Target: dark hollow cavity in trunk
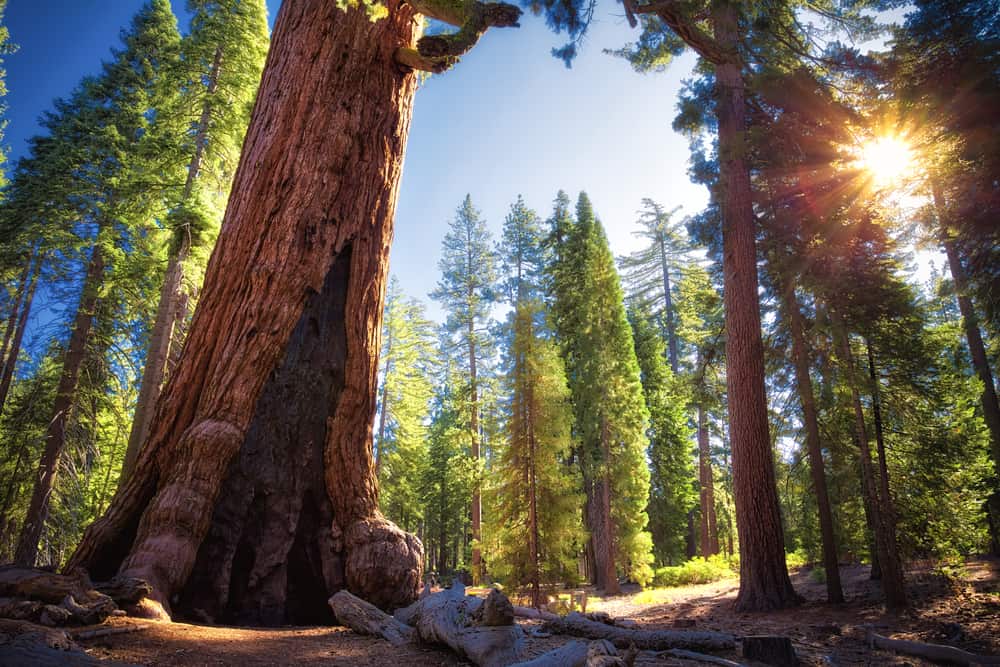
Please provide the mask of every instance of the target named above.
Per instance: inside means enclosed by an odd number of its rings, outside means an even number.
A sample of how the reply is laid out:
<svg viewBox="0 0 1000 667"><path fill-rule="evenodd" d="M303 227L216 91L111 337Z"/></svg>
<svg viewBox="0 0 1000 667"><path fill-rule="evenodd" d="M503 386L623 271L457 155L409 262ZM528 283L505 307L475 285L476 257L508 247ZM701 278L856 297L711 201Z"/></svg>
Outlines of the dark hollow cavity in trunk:
<svg viewBox="0 0 1000 667"><path fill-rule="evenodd" d="M349 247L339 254L319 294L312 294L290 338L282 361L265 384L240 453L231 463L209 529L176 611L194 620L246 625L326 624L335 621L326 600L345 585L341 540L334 533L335 517L327 495L324 478L324 452L329 418L333 415L343 387L346 352L345 307L351 254Z"/></svg>

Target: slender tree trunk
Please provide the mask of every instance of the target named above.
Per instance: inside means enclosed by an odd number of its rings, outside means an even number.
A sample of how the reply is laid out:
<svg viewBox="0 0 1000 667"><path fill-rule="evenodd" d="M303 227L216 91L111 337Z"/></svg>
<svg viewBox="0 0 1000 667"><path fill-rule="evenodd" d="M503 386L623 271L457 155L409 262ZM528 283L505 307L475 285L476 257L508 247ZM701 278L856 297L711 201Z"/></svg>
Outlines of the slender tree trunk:
<svg viewBox="0 0 1000 667"><path fill-rule="evenodd" d="M537 481L537 444L535 436L535 422L536 416L534 398L535 379L526 360L532 354L533 334L531 321L528 317L527 350L524 355L525 359L522 366L525 377L524 388L526 396L525 403L527 410L524 422L527 426L528 431L527 435L529 448L529 509L528 523L529 527L529 561L531 569L531 595L533 607L540 608L541 602L540 585L541 573L539 552L540 548L537 499L538 494Z"/></svg>
<svg viewBox="0 0 1000 667"><path fill-rule="evenodd" d="M894 502L891 495L887 463L878 374L873 350L869 340L865 339L869 373L871 387L873 421L876 438L877 455L879 464L879 479L880 507L884 509L888 521L894 535L896 528L896 516Z"/></svg>
<svg viewBox="0 0 1000 667"><path fill-rule="evenodd" d="M962 319L973 368L983 386L980 400L984 418L990 434L990 450L998 483L986 506L991 518L989 523L993 553L1000 553L1000 515L996 514L1000 506L1000 408L993 374L989 364L974 305L969 295L965 271L955 244L949 237L946 227L947 212L945 200L938 181L934 178L931 183L934 202L940 225L939 236L947 256Z"/></svg>
<svg viewBox="0 0 1000 667"><path fill-rule="evenodd" d="M119 483L123 484L133 470L140 448L148 436L150 425L171 356L171 347L179 345L182 338L175 333L175 324L185 316L186 304L183 283L185 263L191 251L191 240L184 230L176 230L177 237L171 242L167 266L146 354L139 395ZM220 45L216 50L207 85L208 98L204 102L195 137L195 150L188 166L188 171L181 198L182 205L190 200L197 180L200 175L202 162L209 143L209 127L212 111L212 96L216 93L223 60L223 50Z"/></svg>
<svg viewBox="0 0 1000 667"><path fill-rule="evenodd" d="M98 242L93 247L70 339L65 353L52 416L45 437L45 446L40 462L32 495L15 554L15 562L22 567L34 567L37 555L38 545L48 514L51 493L54 487L59 461L66 444L66 425L75 403L80 370L87 362L88 341L100 290L102 286L105 266L100 241L104 224L98 234Z"/></svg>
<svg viewBox="0 0 1000 667"><path fill-rule="evenodd" d="M736 5L730 2L720 2L713 5L712 17L716 42L733 54L733 61L715 65L724 256L723 260L728 403L732 442L734 489L741 556L741 576L736 608L741 611L763 611L787 607L800 602L787 573L779 501L777 493L767 414L755 244L755 230L748 165L746 161L746 118L745 87L741 65L736 56L739 40Z"/></svg>
<svg viewBox="0 0 1000 667"><path fill-rule="evenodd" d="M379 514L372 444L380 336L392 226L416 79L394 62L397 49L414 45L419 27L410 5L389 0L387 17L371 22L362 6L343 10L325 0L284 0L277 19L272 44L224 221L181 360L159 399L149 435L132 472L103 517L90 526L68 567L85 566L96 579L119 572L149 581L160 604L186 596L185 585L211 572L202 542L234 555L218 586L230 588L229 617L257 614L260 619L307 617L317 598L343 587L381 607L394 607L414 600L419 588L422 546ZM299 399L313 359L328 375L300 413L275 409ZM272 465L267 455L293 448ZM233 510L249 500L251 511L241 514ZM323 486L319 489L312 470L321 469ZM306 460L295 455L298 444Z"/></svg>
<svg viewBox="0 0 1000 667"><path fill-rule="evenodd" d="M719 552L719 546L715 506L714 483L711 461L706 409L703 404L698 404L698 415L697 434L699 449L700 504L701 514L701 555L706 558Z"/></svg>
<svg viewBox="0 0 1000 667"><path fill-rule="evenodd" d="M11 302L11 306L7 324L2 345L0 348L0 364L5 373L8 362L8 353L11 339L17 327L18 315L31 272L31 267L34 261L34 251L26 258L23 270L18 280L14 296Z"/></svg>
<svg viewBox="0 0 1000 667"><path fill-rule="evenodd" d="M381 399L379 413L379 424L375 456L375 469L377 478L380 473L381 469L384 446L388 407L388 379L391 371L392 339L392 331L389 329L386 347L386 355L387 357L382 385Z"/></svg>
<svg viewBox="0 0 1000 667"><path fill-rule="evenodd" d="M806 433L806 442L814 491L816 496L821 534L824 566L826 574L827 600L832 603L843 603L844 599L840 578L836 539L834 533L833 520L828 490L818 422L818 416L810 373L809 353L806 342L803 319L793 286L786 286L781 289L791 337L796 380Z"/></svg>
<svg viewBox="0 0 1000 667"><path fill-rule="evenodd" d="M34 267L30 276L23 302L19 309L19 314L13 336L0 377L0 414L2 414L13 379L17 361L25 333L35 294L39 281L39 275L45 259L44 253L39 253L34 260Z"/></svg>
<svg viewBox="0 0 1000 667"><path fill-rule="evenodd" d="M660 252L662 279L665 302L665 311L669 361L672 372L676 375L678 371L678 347L675 327L674 312L668 266L665 239L661 232L658 236Z"/></svg>
<svg viewBox="0 0 1000 667"><path fill-rule="evenodd" d="M472 554L472 580L474 585L479 585L482 581L484 576L480 544L481 538L481 515L482 509L480 479L478 468L481 456L480 451L479 426L479 410L477 376L476 351L474 332L474 324L470 317L468 330L469 337L471 410L470 423L471 447L471 456L476 466L473 482L473 488L471 504L471 526L473 543Z"/></svg>
<svg viewBox="0 0 1000 667"><path fill-rule="evenodd" d="M881 506L872 461L867 430L854 367L854 362L846 332L838 318L834 324L837 343L844 368L851 390L853 408L855 420L855 437L860 459L865 494L869 499L869 505L875 530L874 535L881 576L881 583L887 606L894 610L906 608L907 604L902 566L900 562L891 523L886 515L887 509Z"/></svg>

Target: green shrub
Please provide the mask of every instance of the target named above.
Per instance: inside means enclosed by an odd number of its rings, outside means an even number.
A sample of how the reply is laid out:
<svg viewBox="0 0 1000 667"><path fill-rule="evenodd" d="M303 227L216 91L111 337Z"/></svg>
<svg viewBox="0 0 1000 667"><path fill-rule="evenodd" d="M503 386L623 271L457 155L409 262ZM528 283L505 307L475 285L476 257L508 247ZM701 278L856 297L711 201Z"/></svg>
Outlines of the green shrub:
<svg viewBox="0 0 1000 667"><path fill-rule="evenodd" d="M796 569L806 566L810 561L806 554L800 550L796 550L798 551L786 553L786 564L788 569Z"/></svg>
<svg viewBox="0 0 1000 667"><path fill-rule="evenodd" d="M673 587L708 583L731 577L733 573L730 562L723 556L715 555L706 560L699 558L693 559L681 565L664 567L656 569L653 578L653 584L658 587Z"/></svg>

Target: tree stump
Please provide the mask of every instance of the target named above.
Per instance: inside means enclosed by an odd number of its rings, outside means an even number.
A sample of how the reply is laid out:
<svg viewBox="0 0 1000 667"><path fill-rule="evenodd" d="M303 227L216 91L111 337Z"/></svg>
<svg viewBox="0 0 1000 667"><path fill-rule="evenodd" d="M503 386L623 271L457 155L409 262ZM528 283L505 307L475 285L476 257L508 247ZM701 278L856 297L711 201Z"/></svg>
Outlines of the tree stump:
<svg viewBox="0 0 1000 667"><path fill-rule="evenodd" d="M759 635L761 636L747 636L742 638L743 654L745 658L777 667L795 667L800 664L791 641L788 637Z"/></svg>

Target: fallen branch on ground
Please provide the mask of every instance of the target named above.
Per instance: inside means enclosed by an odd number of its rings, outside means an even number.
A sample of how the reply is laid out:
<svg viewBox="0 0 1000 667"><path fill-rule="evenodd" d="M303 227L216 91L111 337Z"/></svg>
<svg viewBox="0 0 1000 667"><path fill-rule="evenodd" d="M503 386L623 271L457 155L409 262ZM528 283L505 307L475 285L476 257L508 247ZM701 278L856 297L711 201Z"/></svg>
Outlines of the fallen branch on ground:
<svg viewBox="0 0 1000 667"><path fill-rule="evenodd" d="M867 628L867 640L870 647L891 651L942 663L973 666L978 665L1000 665L1000 656L987 656L974 654L954 647L943 645L906 640L897 640L888 638L875 633L871 628Z"/></svg>
<svg viewBox="0 0 1000 667"><path fill-rule="evenodd" d="M410 626L402 623L371 604L343 589L330 598L328 602L339 622L358 633L382 637L395 646L400 646L413 640L415 630Z"/></svg>
<svg viewBox="0 0 1000 667"><path fill-rule="evenodd" d="M727 650L735 647L735 637L725 633L667 630L633 630L610 625L591 620L574 611L564 618L547 621L544 626L545 630L557 634L566 634L593 639L605 639L622 649L634 644L638 649L659 651L675 648L682 648L712 650Z"/></svg>
<svg viewBox="0 0 1000 667"><path fill-rule="evenodd" d="M75 640L86 640L115 635L132 633L145 630L152 626L146 624L137 624L133 625L124 625L104 627L86 630L78 630L69 632L71 638Z"/></svg>
<svg viewBox="0 0 1000 667"><path fill-rule="evenodd" d="M669 656L687 660L698 661L712 664L721 665L724 667L745 667L743 664L719 657L696 652L682 649L670 649L661 653Z"/></svg>

